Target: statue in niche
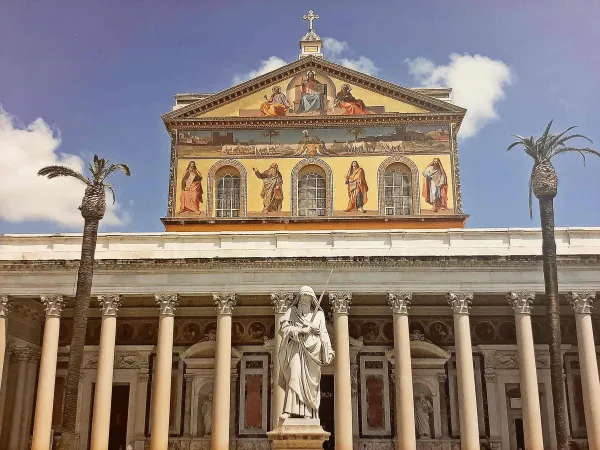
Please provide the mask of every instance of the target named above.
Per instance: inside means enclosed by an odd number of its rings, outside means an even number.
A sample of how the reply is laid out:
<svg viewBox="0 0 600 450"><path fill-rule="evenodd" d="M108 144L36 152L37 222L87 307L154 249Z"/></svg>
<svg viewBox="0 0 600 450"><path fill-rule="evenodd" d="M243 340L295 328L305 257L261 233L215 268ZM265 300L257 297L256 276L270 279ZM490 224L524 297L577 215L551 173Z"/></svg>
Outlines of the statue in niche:
<svg viewBox="0 0 600 450"><path fill-rule="evenodd" d="M430 423L430 415L433 411L433 406L431 402L426 398L424 393L420 393L419 398L415 403L415 423L417 434L422 438L431 438Z"/></svg>
<svg viewBox="0 0 600 450"><path fill-rule="evenodd" d="M279 332L282 338L281 345L278 356L281 369L278 384L285 392L284 406L281 420L289 417L312 418L318 418L318 413L321 394L320 390L321 366L332 362L334 354L326 327L325 316L313 289L303 285L291 306L282 317Z"/></svg>
<svg viewBox="0 0 600 450"><path fill-rule="evenodd" d="M212 421L213 399L213 394L214 393L210 392L207 397L202 406L201 410L204 426L204 436L208 436L212 434Z"/></svg>

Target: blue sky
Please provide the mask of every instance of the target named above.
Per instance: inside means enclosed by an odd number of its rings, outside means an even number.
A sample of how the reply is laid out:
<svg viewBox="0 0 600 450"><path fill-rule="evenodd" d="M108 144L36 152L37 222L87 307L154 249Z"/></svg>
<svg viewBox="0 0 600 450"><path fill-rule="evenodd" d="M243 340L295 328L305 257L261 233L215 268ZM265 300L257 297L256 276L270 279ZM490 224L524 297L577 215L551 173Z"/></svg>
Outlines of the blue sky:
<svg viewBox="0 0 600 450"><path fill-rule="evenodd" d="M459 144L464 212L469 213L468 227L537 227L538 219L530 220L527 203L527 182L531 166L530 158L516 151L505 152L513 134L539 134L550 119L554 118L557 131L575 124L600 147L600 50L600 1L461 1L347 1L341 2L233 1L149 0L61 1L10 0L0 3L0 106L13 118L10 127L22 130L41 117L56 134L44 139L60 139L59 153L80 155L87 161L94 153L131 165L132 177L114 176L120 210L107 223L106 231L162 231L161 217L166 214L169 159L169 139L159 116L171 109L175 92L217 92L230 86L236 77L258 69L263 61L275 57L291 62L298 57L298 41L307 29L302 17L311 7L321 18L314 24L319 35L348 43L343 55L351 60L366 57L378 68L377 77L409 87L419 85L405 59L425 58L436 65L449 65L451 53L479 55L504 63L510 70L512 83L503 88L504 98L493 103L498 119L488 121L474 136L462 139ZM556 221L559 226L600 226L600 160L589 159L585 169L578 155L559 157L555 163L561 180L556 203ZM7 188L0 178L0 199L10 194L13 206L0 210L0 233L79 231L80 226L59 224L52 220L16 220L11 207L42 209L52 206L51 193L44 188L20 195L30 179L17 173ZM12 147L5 145L0 150L5 172L18 173L18 161L7 157ZM74 189L60 195L81 197ZM38 122L34 131L44 127Z"/></svg>

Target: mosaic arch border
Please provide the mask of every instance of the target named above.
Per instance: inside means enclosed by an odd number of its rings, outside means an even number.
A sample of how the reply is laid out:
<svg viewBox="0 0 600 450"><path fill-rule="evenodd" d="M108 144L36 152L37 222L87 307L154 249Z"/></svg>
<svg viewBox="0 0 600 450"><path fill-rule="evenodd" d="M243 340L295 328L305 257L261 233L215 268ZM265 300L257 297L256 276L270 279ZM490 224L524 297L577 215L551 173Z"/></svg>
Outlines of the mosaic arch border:
<svg viewBox="0 0 600 450"><path fill-rule="evenodd" d="M404 156L397 155L385 159L380 165L378 169L378 214L384 217L385 213L384 178L385 171L391 164L398 163L403 164L409 168L411 175L411 215L420 215L421 213L420 199L419 172L415 163L410 159Z"/></svg>
<svg viewBox="0 0 600 450"><path fill-rule="evenodd" d="M297 187L298 179L298 175L301 169L309 165L315 165L323 169L326 175L326 210L327 216L333 216L333 173L331 168L327 163L320 159L316 158L306 158L296 163L292 170L291 177L291 187L290 191L291 203L291 216L298 216L297 194L298 186Z"/></svg>
<svg viewBox="0 0 600 450"><path fill-rule="evenodd" d="M214 195L215 179L216 172L220 169L226 167L234 167L240 174L240 217L247 217L247 172L244 166L236 160L230 159L225 159L217 162L209 169L208 174L207 190L206 217L213 217L213 206L215 203Z"/></svg>

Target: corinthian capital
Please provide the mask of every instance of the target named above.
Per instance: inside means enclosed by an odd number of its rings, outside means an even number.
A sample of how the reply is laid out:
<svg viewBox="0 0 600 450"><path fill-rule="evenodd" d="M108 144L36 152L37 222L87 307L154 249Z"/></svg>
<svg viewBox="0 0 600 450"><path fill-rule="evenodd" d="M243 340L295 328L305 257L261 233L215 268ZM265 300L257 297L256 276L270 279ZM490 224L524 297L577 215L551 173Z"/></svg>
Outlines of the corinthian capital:
<svg viewBox="0 0 600 450"><path fill-rule="evenodd" d="M572 308L575 314L590 314L593 306L592 305L593 301L595 298L595 292L585 291L580 291L578 292L570 292L566 295L572 306Z"/></svg>
<svg viewBox="0 0 600 450"><path fill-rule="evenodd" d="M116 317L121 303L121 299L120 295L116 294L111 294L107 295L103 295L97 297L101 307L102 316L111 316Z"/></svg>
<svg viewBox="0 0 600 450"><path fill-rule="evenodd" d="M222 315L231 315L236 304L236 297L235 293L214 293L213 295L214 303L216 307L217 314Z"/></svg>
<svg viewBox="0 0 600 450"><path fill-rule="evenodd" d="M62 295L45 295L41 296L41 300L45 307L45 311L46 317L60 317L61 315L64 304Z"/></svg>
<svg viewBox="0 0 600 450"><path fill-rule="evenodd" d="M388 293L388 303L391 308L393 313L396 314L407 315L412 299L412 293L399 292L397 293Z"/></svg>
<svg viewBox="0 0 600 450"><path fill-rule="evenodd" d="M284 314L292 303L294 297L294 293L280 292L270 294L275 314Z"/></svg>
<svg viewBox="0 0 600 450"><path fill-rule="evenodd" d="M155 299L159 310L159 314L165 316L173 316L178 305L179 301L178 294L170 293L163 293L161 294L156 294Z"/></svg>
<svg viewBox="0 0 600 450"><path fill-rule="evenodd" d="M529 292L511 292L506 295L508 302L513 308L515 314L531 314L531 308L533 301L535 298L535 293Z"/></svg>
<svg viewBox="0 0 600 450"><path fill-rule="evenodd" d="M8 297L9 296L3 295L1 296L0 297L0 318L5 317L3 318L7 317L10 311L10 305Z"/></svg>
<svg viewBox="0 0 600 450"><path fill-rule="evenodd" d="M329 298L330 304L334 314L348 314L350 305L351 304L352 294L351 292L329 292Z"/></svg>
<svg viewBox="0 0 600 450"><path fill-rule="evenodd" d="M446 298L454 314L469 314L470 306L472 302L473 298L473 294L466 292L461 292L457 293L447 293Z"/></svg>

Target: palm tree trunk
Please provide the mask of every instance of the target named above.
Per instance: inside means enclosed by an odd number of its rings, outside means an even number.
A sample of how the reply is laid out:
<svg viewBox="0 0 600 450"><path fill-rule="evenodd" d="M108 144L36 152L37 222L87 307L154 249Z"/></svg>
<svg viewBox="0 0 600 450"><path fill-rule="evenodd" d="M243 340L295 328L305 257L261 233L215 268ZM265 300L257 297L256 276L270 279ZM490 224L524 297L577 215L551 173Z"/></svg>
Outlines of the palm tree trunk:
<svg viewBox="0 0 600 450"><path fill-rule="evenodd" d="M80 263L78 272L74 310L73 331L70 349L66 382L65 400L62 419L61 450L71 450L77 448L78 442L76 431L78 398L80 378L87 326L88 312L93 279L94 261L99 222L97 219L85 219Z"/></svg>
<svg viewBox="0 0 600 450"><path fill-rule="evenodd" d="M560 318L556 253L556 246L554 232L554 219L553 198L539 198L542 238L542 248L543 270L550 334L549 350L550 356L550 369L554 414L557 445L558 450L568 450L567 412L565 406L565 389L563 377L563 364L561 344Z"/></svg>

